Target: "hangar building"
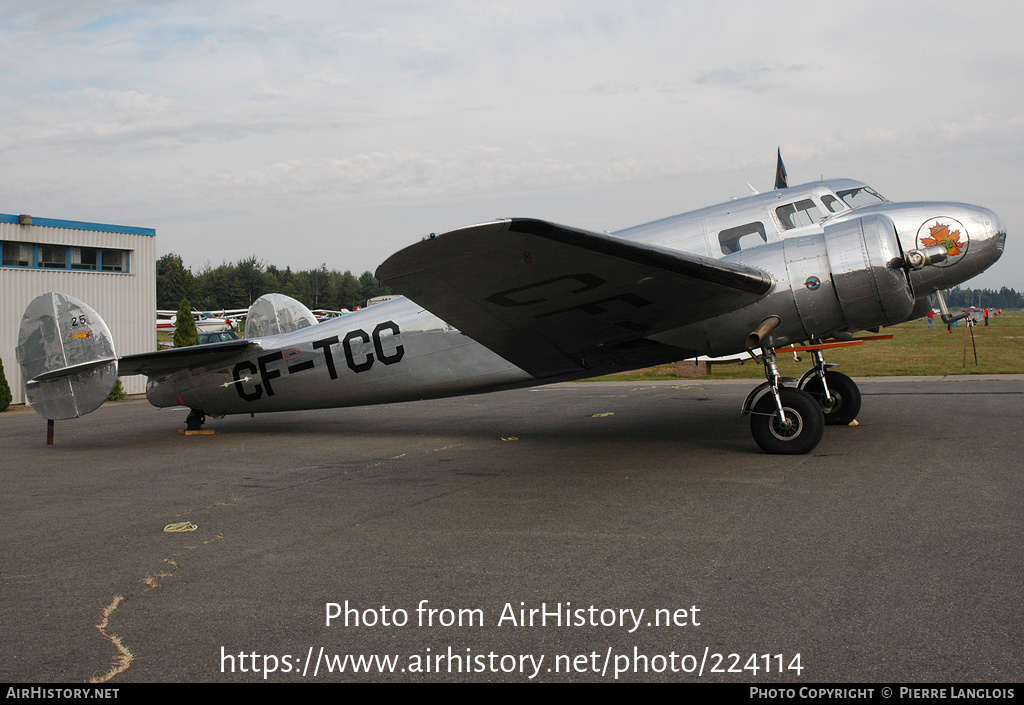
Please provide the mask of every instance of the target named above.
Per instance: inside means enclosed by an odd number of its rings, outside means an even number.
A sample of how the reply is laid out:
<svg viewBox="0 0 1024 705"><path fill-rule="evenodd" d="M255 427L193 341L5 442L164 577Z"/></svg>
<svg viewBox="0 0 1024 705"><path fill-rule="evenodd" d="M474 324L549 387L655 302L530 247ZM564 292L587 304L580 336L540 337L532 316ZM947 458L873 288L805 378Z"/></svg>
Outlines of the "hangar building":
<svg viewBox="0 0 1024 705"><path fill-rule="evenodd" d="M155 311L156 307L155 229L40 218L23 215L0 214L0 355L15 403L24 403L24 383L15 355L21 318L29 302L38 295L50 291L63 292L79 298L97 311L110 329L117 355L156 351ZM121 380L127 393L145 392L145 377L133 376Z"/></svg>

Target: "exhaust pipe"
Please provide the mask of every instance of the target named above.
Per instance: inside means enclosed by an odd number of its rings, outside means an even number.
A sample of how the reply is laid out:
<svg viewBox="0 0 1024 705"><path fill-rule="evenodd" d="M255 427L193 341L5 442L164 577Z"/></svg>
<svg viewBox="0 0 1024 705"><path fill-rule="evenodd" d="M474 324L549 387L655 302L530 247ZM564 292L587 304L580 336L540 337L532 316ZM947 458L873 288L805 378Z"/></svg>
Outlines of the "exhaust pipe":
<svg viewBox="0 0 1024 705"><path fill-rule="evenodd" d="M746 346L749 351L755 348L762 347L761 343L781 322L781 317L774 315L766 318L760 323L758 327L747 336L746 341Z"/></svg>

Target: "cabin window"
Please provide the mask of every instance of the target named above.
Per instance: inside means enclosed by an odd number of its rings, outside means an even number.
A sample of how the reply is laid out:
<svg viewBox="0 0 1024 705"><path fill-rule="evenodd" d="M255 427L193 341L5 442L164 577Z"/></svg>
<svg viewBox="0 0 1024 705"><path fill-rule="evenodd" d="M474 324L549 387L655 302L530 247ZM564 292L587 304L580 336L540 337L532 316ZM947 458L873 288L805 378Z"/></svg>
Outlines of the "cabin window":
<svg viewBox="0 0 1024 705"><path fill-rule="evenodd" d="M766 232L763 224L758 221L724 230L719 233L719 240L722 253L727 255L762 244L767 242Z"/></svg>
<svg viewBox="0 0 1024 705"><path fill-rule="evenodd" d="M846 204L852 208L874 205L885 202L885 198L869 187L865 186L853 189L838 191L837 194Z"/></svg>
<svg viewBox="0 0 1024 705"><path fill-rule="evenodd" d="M825 208L831 213L836 213L846 209L842 202L832 195L827 194L827 195L822 196L822 202Z"/></svg>
<svg viewBox="0 0 1024 705"><path fill-rule="evenodd" d="M811 199L806 199L790 204L776 208L776 214L784 230L811 225L818 223L822 217L818 208Z"/></svg>
<svg viewBox="0 0 1024 705"><path fill-rule="evenodd" d="M19 267L29 267L34 266L34 245L26 243L14 242L1 242L0 247L2 250L2 266Z"/></svg>

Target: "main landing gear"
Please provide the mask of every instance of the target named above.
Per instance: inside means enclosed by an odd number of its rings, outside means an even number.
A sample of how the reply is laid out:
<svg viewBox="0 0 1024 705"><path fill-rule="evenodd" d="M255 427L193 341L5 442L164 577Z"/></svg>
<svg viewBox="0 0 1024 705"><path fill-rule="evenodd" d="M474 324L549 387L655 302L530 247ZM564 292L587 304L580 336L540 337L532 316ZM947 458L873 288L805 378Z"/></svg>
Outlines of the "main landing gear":
<svg viewBox="0 0 1024 705"><path fill-rule="evenodd" d="M779 372L775 350L771 348L763 348L763 361L767 380L752 391L744 404L744 414L751 414L751 432L756 443L766 452L772 454L805 454L814 449L822 439L825 422L822 408L810 394L799 388L783 386L784 381Z"/></svg>
<svg viewBox="0 0 1024 705"><path fill-rule="evenodd" d="M802 376L798 386L813 397L821 405L826 425L848 425L857 418L861 405L861 394L857 386L850 377L830 369L836 363L826 363L821 350L812 350L815 362L814 367Z"/></svg>
<svg viewBox="0 0 1024 705"><path fill-rule="evenodd" d="M822 438L825 425L849 425L856 417L861 407L861 394L856 384L848 376L830 369L835 363L826 363L820 348L808 346L814 357L814 367L797 380L781 378L775 348L763 347L763 361L767 381L755 388L748 396L744 404L743 413L751 415L751 432L755 441L766 452L772 454L805 454L814 449Z"/></svg>

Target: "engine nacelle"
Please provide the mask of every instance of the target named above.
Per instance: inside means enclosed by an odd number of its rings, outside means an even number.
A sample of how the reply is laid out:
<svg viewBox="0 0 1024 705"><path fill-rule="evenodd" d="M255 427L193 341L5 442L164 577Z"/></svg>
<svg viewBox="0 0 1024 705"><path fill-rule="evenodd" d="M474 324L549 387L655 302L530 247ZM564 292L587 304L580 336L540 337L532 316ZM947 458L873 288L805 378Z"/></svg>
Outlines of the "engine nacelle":
<svg viewBox="0 0 1024 705"><path fill-rule="evenodd" d="M782 252L774 255L781 258L788 276L788 288L779 281L779 290L789 289L806 338L822 337L841 329L858 330L899 323L909 318L915 302L895 227L891 219L882 215L870 215L824 227L823 234L784 240ZM765 263L771 271L777 271L779 263ZM791 325L786 325L786 333L792 335Z"/></svg>
<svg viewBox="0 0 1024 705"><path fill-rule="evenodd" d="M863 330L900 323L911 318L915 302L893 220L883 215L874 214L826 226L823 233L790 238L730 255L728 260L762 269L772 275L776 283L772 291L754 304L715 318L652 336L654 340L715 356L733 354L745 349L747 336L771 316L778 316L781 322L768 333L763 345L779 346L798 341L829 337L843 331Z"/></svg>
<svg viewBox="0 0 1024 705"><path fill-rule="evenodd" d="M904 265L904 259L893 220L883 215L871 215L824 227L824 240L836 294L849 327L854 330L894 324L907 320L913 310L915 299Z"/></svg>

